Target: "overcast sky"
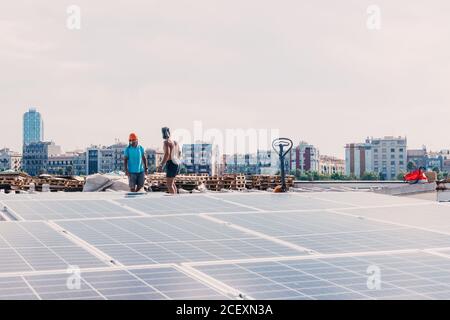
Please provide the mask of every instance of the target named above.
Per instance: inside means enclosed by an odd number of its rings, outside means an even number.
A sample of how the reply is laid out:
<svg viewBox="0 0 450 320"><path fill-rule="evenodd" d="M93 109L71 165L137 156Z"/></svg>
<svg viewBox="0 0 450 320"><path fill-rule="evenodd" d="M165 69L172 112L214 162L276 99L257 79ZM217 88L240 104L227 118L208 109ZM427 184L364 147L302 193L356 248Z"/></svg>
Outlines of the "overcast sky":
<svg viewBox="0 0 450 320"><path fill-rule="evenodd" d="M0 3L0 89L1 127L0 144L20 151L22 140L22 114L31 106L36 106L45 119L45 138L63 146L65 151L93 144L113 144L115 139L126 140L129 132L136 131L145 147L161 145L160 126L191 129L195 120L202 121L204 128L231 129L235 128L278 129L296 142L304 140L316 145L322 153L343 157L345 143L363 141L367 136L406 135L410 148L425 145L432 149L450 148L449 130L450 112L450 40L449 0L389 0L374 1L356 0L273 1L259 0L125 0L121 1L53 0L28 1L17 0ZM66 8L72 4L81 7L81 30L68 30ZM381 10L381 29L376 31L367 29L367 6L377 4Z"/></svg>

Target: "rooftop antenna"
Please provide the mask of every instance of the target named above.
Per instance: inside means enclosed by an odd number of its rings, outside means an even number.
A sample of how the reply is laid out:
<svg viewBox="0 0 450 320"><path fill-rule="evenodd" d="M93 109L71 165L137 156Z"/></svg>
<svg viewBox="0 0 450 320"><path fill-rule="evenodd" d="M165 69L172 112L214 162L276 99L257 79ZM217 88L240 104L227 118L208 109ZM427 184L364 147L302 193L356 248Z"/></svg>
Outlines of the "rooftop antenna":
<svg viewBox="0 0 450 320"><path fill-rule="evenodd" d="M286 184L285 163L285 157L289 152L292 148L293 144L292 140L288 138L277 138L279 139L275 139L272 143L272 146L276 153L278 154L280 162L281 186L281 192L286 192L287 190Z"/></svg>

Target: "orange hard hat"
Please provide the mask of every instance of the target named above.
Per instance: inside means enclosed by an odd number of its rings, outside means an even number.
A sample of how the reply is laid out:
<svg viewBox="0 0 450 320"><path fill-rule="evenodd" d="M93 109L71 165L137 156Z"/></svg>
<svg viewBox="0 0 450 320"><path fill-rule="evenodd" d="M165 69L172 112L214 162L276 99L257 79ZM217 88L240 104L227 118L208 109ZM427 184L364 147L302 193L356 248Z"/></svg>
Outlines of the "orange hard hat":
<svg viewBox="0 0 450 320"><path fill-rule="evenodd" d="M135 133L131 133L129 136L129 141L133 141L138 140L138 138L136 134Z"/></svg>

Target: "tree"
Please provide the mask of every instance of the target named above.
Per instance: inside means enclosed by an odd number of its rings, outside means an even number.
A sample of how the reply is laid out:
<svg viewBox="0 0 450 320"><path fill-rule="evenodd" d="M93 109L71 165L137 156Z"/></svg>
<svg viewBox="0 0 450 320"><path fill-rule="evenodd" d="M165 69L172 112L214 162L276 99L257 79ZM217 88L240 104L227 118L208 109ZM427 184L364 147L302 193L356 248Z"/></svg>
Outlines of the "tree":
<svg viewBox="0 0 450 320"><path fill-rule="evenodd" d="M365 173L361 176L361 180L367 181L371 181L378 180L378 174L371 172L363 172Z"/></svg>
<svg viewBox="0 0 450 320"><path fill-rule="evenodd" d="M407 170L409 171L413 171L416 167L415 163L411 161L410 160L407 164Z"/></svg>
<svg viewBox="0 0 450 320"><path fill-rule="evenodd" d="M399 180L403 181L404 179L404 175L406 175L402 172L403 173L399 173L396 178L398 180Z"/></svg>

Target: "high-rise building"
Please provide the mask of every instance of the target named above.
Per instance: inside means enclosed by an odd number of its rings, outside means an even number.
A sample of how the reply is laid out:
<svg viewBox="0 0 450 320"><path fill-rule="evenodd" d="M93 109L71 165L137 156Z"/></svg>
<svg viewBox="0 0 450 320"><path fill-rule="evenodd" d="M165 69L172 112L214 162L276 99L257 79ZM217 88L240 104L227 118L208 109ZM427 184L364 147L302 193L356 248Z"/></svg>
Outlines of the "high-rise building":
<svg viewBox="0 0 450 320"><path fill-rule="evenodd" d="M44 127L43 120L40 113L34 108L30 108L29 111L24 114L23 119L23 146L33 143L42 142L44 139Z"/></svg>

